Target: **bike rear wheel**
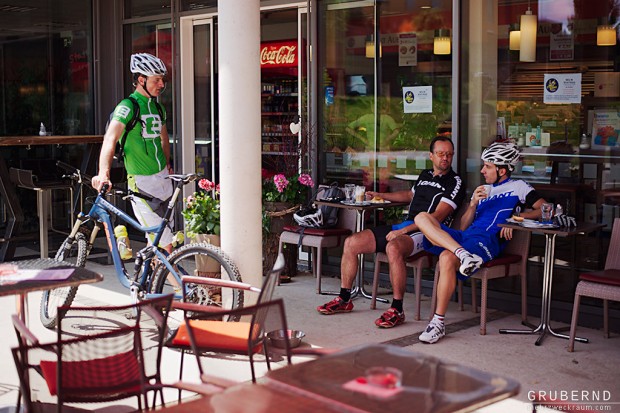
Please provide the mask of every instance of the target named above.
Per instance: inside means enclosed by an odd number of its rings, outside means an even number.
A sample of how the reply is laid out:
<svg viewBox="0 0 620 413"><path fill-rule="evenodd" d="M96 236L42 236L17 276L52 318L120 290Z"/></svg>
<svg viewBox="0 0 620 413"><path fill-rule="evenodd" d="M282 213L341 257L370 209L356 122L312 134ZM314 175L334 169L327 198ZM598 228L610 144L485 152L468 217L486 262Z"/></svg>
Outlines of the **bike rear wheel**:
<svg viewBox="0 0 620 413"><path fill-rule="evenodd" d="M241 278L238 268L230 258L218 247L205 243L187 244L176 250L168 256L168 260L179 276L195 275L216 276L220 279L240 282ZM227 288L223 290L217 287L195 286L188 292L187 301L205 305L218 306L226 310L242 307L244 299L243 291ZM172 281L173 277L164 265L159 264L155 271L150 292L159 294L176 293L175 298L180 298L180 286L175 286ZM200 271L201 262L207 259L215 260L220 266L220 274L211 273L205 274Z"/></svg>
<svg viewBox="0 0 620 413"><path fill-rule="evenodd" d="M65 287L44 291L42 296L40 308L40 318L43 325L47 328L55 328L57 323L57 308L60 306L70 306L76 295L78 287ZM79 267L84 267L86 263L87 251L87 242L84 234L78 233L74 239L67 238L62 244L55 256L55 260L66 262Z"/></svg>

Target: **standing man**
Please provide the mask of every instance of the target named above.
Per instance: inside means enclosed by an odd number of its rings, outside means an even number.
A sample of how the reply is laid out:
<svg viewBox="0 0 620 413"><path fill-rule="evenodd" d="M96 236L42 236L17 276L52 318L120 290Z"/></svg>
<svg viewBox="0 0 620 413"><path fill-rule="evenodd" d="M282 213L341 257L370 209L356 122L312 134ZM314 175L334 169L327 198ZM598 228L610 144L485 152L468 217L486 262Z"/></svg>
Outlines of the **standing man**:
<svg viewBox="0 0 620 413"><path fill-rule="evenodd" d="M503 223L512 215L515 207L525 205L534 209L521 214L525 218L539 218L541 205L545 202L528 183L522 180L512 180L510 176L519 159L520 154L517 146L511 143L494 143L483 151L481 158L484 163L481 172L487 184L493 184L490 193L486 193L485 184L476 188L466 210L461 219L461 227L466 230L456 230L443 225L432 214L422 213L417 216L416 221L419 229L424 235L424 248L439 256L439 277L437 287L437 304L433 318L418 339L423 342L434 343L445 335L444 319L450 298L455 289L457 277L465 279L479 269L481 265L499 255L505 245L500 239L510 240L512 236L512 229L499 227L498 224Z"/></svg>
<svg viewBox="0 0 620 413"><path fill-rule="evenodd" d="M422 250L423 235L419 231L416 222L418 213L427 212L440 222L449 224L455 211L464 200L465 190L460 177L452 170L451 164L454 153L453 143L447 136L437 136L431 142L429 155L434 169L423 170L412 189L393 193L366 192L368 197L378 196L390 202L410 202L407 220L400 224L379 226L356 233L346 239L341 262L341 288L339 296L316 309L321 313L327 315L352 311L354 305L350 300L352 287L359 265L358 255L383 251L388 257L390 278L393 290L393 300L390 308L374 322L378 327L389 328L402 324L405 319L403 308L403 300L406 284L406 258Z"/></svg>
<svg viewBox="0 0 620 413"><path fill-rule="evenodd" d="M156 103L156 98L165 90L167 69L162 60L144 52L131 55L130 70L133 75L133 84L136 90L129 96L137 101L139 108L139 116L137 125L127 133L123 149L129 189L153 198L151 202L134 196L131 201L135 216L143 226L159 225L164 214L167 203L173 192L173 182L165 178L173 171L169 163L170 156L169 137L166 127L166 115L164 107ZM126 126L134 116L134 105L129 98L122 100L116 107L105 135L99 159L99 172L92 180L93 187L99 191L105 183L110 185L110 169L116 145L123 134ZM167 227L159 244L170 252L172 248L172 228ZM147 240L152 243L153 236L149 233Z"/></svg>

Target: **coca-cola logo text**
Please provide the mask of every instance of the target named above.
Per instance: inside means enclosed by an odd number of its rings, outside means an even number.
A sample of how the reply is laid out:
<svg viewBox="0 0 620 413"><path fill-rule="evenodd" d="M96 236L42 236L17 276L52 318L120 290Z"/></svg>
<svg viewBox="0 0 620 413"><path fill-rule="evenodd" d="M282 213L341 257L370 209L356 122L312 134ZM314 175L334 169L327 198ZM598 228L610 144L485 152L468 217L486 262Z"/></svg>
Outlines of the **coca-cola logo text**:
<svg viewBox="0 0 620 413"><path fill-rule="evenodd" d="M290 42L283 43L284 42L272 43L261 46L260 59L261 66L276 67L284 67L297 66L297 44Z"/></svg>

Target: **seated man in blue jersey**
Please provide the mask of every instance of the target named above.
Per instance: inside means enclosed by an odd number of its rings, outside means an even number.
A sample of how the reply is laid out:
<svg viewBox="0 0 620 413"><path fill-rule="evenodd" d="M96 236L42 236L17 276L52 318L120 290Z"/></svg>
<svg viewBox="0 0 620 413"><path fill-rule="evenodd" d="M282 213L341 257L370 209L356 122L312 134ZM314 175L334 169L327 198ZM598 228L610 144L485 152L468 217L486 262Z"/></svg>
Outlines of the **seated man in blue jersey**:
<svg viewBox="0 0 620 413"><path fill-rule="evenodd" d="M316 308L323 315L351 312L354 304L350 300L352 287L359 267L359 254L382 252L386 253L389 263L390 279L393 289L393 300L391 306L375 321L375 325L382 328L390 328L402 324L405 320L403 308L403 300L406 284L406 270L405 261L407 257L423 250L423 237L413 220L422 211L427 212L439 222L450 224L455 210L461 205L466 193L461 179L451 168L454 146L449 137L437 136L431 142L429 155L434 168L422 171L417 181L411 190L389 193L365 192L369 198L377 196L387 201L396 202L410 202L407 220L397 225L382 225L353 234L346 239L341 262L341 288L339 296L327 303Z"/></svg>
<svg viewBox="0 0 620 413"><path fill-rule="evenodd" d="M487 195L484 184L476 188L461 221L461 227L465 230L457 230L449 228L435 219L431 214L419 213L415 220L419 229L424 235L424 248L438 255L440 268L437 289L437 304L434 317L419 338L421 342L434 343L445 335L444 318L450 298L455 288L458 274L459 278L465 279L474 273L485 262L489 261L499 255L505 244L500 238L507 240L512 239L512 229L499 227L498 224L504 223L510 217L517 206L533 208L521 214L525 218L539 218L541 205L545 202L527 182L510 178L512 172L519 159L520 154L517 146L511 143L494 143L482 152L481 158L484 163L481 172L487 184L492 184L491 193Z"/></svg>

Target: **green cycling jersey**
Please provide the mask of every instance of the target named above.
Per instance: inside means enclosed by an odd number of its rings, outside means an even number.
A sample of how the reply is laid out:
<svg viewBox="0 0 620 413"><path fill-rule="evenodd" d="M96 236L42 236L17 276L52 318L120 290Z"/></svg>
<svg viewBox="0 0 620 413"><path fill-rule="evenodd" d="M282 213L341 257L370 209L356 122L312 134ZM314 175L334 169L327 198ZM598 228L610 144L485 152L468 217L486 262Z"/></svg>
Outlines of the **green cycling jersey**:
<svg viewBox="0 0 620 413"><path fill-rule="evenodd" d="M163 118L161 119L154 101L135 91L131 96L137 100L140 108L140 119L134 128L128 133L124 147L125 165L128 175L152 175L158 173L168 165L164 154L161 141L161 133L166 120L165 109L161 106ZM126 125L133 118L133 104L127 99L123 99L115 108L112 118Z"/></svg>

